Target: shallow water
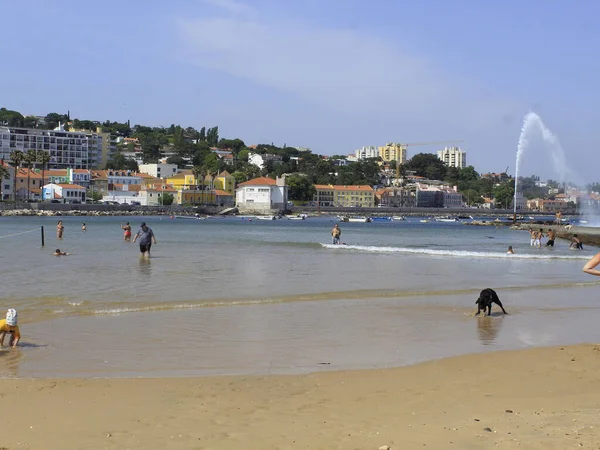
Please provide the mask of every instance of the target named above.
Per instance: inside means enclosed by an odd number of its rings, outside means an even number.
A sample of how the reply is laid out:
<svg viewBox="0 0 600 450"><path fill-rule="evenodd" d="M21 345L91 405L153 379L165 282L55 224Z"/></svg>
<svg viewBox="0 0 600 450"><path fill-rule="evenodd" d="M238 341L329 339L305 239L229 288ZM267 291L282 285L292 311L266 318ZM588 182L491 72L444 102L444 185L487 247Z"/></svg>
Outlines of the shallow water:
<svg viewBox="0 0 600 450"><path fill-rule="evenodd" d="M528 232L450 223L420 223L417 218L405 222L341 224L343 246L330 246L331 218L311 218L305 221L261 221L236 218L192 220L144 217L158 239L149 261L140 258L137 244L123 243L120 222L130 220L135 231L142 218L63 218L66 233L61 241L55 235L56 218L0 218L0 223L0 271L3 280L0 307L18 308L25 346L0 352L6 376L181 376L253 373L294 373L321 370L396 366L460 353L593 341L597 335L592 323L600 318L600 283L580 270L593 251L571 252L566 242L558 240L555 248L530 249ZM472 318L478 291L487 286L497 289L510 317ZM58 247L72 255L54 258L51 252ZM40 225L46 230L46 247L40 248ZM505 255L507 245L514 245L516 255ZM87 233L80 232L82 219L87 223Z"/></svg>

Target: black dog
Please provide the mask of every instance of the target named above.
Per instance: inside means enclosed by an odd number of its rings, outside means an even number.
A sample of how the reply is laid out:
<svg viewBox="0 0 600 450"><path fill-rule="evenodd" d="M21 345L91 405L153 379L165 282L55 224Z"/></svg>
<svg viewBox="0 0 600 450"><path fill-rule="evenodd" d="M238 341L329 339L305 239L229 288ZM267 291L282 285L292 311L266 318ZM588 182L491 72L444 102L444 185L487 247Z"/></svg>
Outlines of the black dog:
<svg viewBox="0 0 600 450"><path fill-rule="evenodd" d="M482 310L485 314L487 308L487 316L491 315L491 309L493 303L497 304L502 310L504 314L508 314L505 310L497 294L492 288L487 288L482 290L479 297L476 302L478 309L476 316L480 314Z"/></svg>

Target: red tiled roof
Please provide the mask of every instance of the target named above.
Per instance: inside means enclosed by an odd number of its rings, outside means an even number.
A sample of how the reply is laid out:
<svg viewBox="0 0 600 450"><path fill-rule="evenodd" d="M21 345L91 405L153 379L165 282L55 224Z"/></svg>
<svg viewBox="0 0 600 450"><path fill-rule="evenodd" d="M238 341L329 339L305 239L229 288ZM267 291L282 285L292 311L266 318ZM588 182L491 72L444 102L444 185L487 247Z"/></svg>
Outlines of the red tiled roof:
<svg viewBox="0 0 600 450"><path fill-rule="evenodd" d="M258 178L252 179L244 183L242 183L238 186L244 186L255 185L253 186L262 185L266 185L271 186L276 185L276 181L273 179L265 177L260 177Z"/></svg>
<svg viewBox="0 0 600 450"><path fill-rule="evenodd" d="M80 189L85 190L85 187L79 185L71 184L56 184L59 186L64 189Z"/></svg>
<svg viewBox="0 0 600 450"><path fill-rule="evenodd" d="M214 190L214 191L216 195L221 196L233 196L232 194L223 190L217 189Z"/></svg>

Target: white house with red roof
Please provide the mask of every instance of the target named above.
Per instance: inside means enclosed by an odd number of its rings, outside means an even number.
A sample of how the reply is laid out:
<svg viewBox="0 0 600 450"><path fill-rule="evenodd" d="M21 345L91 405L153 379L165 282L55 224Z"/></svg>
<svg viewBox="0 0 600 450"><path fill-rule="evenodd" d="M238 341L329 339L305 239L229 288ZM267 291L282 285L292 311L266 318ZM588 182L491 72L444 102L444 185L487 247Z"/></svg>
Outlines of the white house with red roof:
<svg viewBox="0 0 600 450"><path fill-rule="evenodd" d="M273 179L265 177L259 177L240 184L236 189L236 205L239 211L256 212L263 212L267 213L285 210L286 208L288 196L288 187L286 186L285 177Z"/></svg>
<svg viewBox="0 0 600 450"><path fill-rule="evenodd" d="M42 198L48 201L57 200L63 203L71 203L78 202L85 203L86 197L86 188L82 186L73 184L59 184L49 183L51 184L44 185L42 189Z"/></svg>

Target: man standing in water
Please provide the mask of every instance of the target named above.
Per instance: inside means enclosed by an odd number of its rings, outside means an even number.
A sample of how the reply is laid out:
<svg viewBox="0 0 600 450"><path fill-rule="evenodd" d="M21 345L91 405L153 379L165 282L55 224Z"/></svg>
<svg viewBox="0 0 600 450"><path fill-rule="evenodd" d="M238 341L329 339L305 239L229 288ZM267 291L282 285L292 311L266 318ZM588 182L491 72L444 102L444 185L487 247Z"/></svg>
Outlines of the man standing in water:
<svg viewBox="0 0 600 450"><path fill-rule="evenodd" d="M140 229L136 234L133 240L134 244L139 238L139 243L140 251L142 255L149 258L150 254L151 245L156 244L156 240L153 231L143 222L141 225Z"/></svg>
<svg viewBox="0 0 600 450"><path fill-rule="evenodd" d="M340 242L341 230L338 224L336 223L332 230L331 234L333 239L332 240L333 244L339 244Z"/></svg>

